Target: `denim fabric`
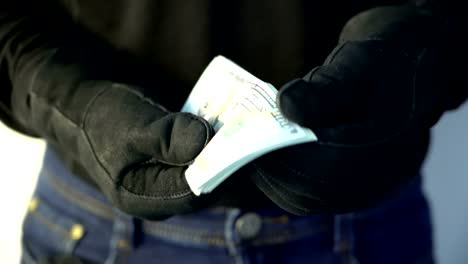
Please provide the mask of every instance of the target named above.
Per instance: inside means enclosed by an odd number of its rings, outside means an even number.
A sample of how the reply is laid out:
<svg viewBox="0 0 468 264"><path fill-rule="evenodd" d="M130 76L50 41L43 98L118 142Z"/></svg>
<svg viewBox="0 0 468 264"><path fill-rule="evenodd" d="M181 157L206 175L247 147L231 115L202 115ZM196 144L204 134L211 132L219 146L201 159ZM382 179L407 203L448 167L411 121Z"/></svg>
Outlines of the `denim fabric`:
<svg viewBox="0 0 468 264"><path fill-rule="evenodd" d="M433 263L432 252L431 227L428 207L422 191L420 178L410 184L398 196L374 209L363 212L341 215L320 215L305 217L295 216L273 206L252 211L246 211L239 208L211 208L187 215L175 216L163 221L145 221L134 218L113 208L104 196L69 172L48 148L36 190L23 225L23 264L35 263L47 256L70 254L95 263L292 263L348 263L377 264Z"/></svg>

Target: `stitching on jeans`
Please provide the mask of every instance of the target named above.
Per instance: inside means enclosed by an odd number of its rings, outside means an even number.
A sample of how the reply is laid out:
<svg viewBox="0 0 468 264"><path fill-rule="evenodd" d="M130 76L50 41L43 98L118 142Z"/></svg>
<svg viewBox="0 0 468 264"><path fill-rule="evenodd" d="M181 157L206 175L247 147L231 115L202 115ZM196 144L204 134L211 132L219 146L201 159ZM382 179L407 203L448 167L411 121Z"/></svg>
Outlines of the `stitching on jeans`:
<svg viewBox="0 0 468 264"><path fill-rule="evenodd" d="M327 225L323 224L316 228L305 231L304 229L298 230L289 228L285 230L281 230L282 232L273 233L270 236L262 237L252 240L250 244L254 246L270 245L279 244L286 242L290 242L314 235L322 232L327 230ZM294 232L289 232L291 230Z"/></svg>
<svg viewBox="0 0 468 264"><path fill-rule="evenodd" d="M52 185L55 191L59 193L67 200L73 204L79 206L80 208L92 213L103 218L113 220L114 216L113 212L111 208L100 201L76 189L70 187L57 177L49 176L53 174L50 172L46 172L45 180Z"/></svg>
<svg viewBox="0 0 468 264"><path fill-rule="evenodd" d="M56 233L59 233L65 237L68 237L69 231L69 230L64 227L53 222L47 216L42 213L40 208L45 206L46 207L51 211L55 209L53 209L46 204L48 203L41 199L38 198L39 200L38 208L34 211L28 213L29 217L35 218L45 225L52 231L56 230ZM79 223L75 221L71 220L67 220L74 224L75 224Z"/></svg>
<svg viewBox="0 0 468 264"><path fill-rule="evenodd" d="M67 230L63 227L51 221L43 214L37 211L30 213L30 217L33 217L40 221L40 222L44 224L52 231L56 230L56 233L60 233L61 235L66 236L68 235L68 230Z"/></svg>
<svg viewBox="0 0 468 264"><path fill-rule="evenodd" d="M203 231L196 229L180 225L161 222L157 222L146 226L150 230L158 231L162 230L167 229L167 231L172 231L176 230L187 234L187 235L191 234L195 234L200 235L207 234L210 232ZM223 234L219 232L219 236L223 236Z"/></svg>
<svg viewBox="0 0 468 264"><path fill-rule="evenodd" d="M150 223L149 225L145 225L144 230L150 234L159 237L171 240L184 240L181 242L191 242L195 243L200 242L205 242L210 245L222 246L226 246L226 242L223 235L219 233L215 233L211 235L209 231L202 231L178 225L163 223ZM327 225L322 224L318 228L303 230L302 228L298 233L294 228L286 227L278 232L273 233L267 236L245 241L248 244L254 246L271 245L298 240L305 237L320 233L327 229Z"/></svg>
<svg viewBox="0 0 468 264"><path fill-rule="evenodd" d="M226 245L225 239L223 234L216 234L210 235L210 232L206 231L202 231L178 225L173 225L165 223L159 223L148 226L147 224L144 228L144 230L153 235L157 237L162 237L167 239L178 240L185 240L185 242L197 242L204 241L211 245L224 246Z"/></svg>

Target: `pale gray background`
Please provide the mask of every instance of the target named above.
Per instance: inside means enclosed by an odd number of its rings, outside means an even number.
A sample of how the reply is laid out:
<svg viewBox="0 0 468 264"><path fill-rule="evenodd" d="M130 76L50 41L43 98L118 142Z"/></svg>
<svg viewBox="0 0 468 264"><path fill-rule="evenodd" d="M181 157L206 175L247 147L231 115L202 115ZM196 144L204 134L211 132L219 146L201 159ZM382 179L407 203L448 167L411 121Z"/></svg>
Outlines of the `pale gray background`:
<svg viewBox="0 0 468 264"><path fill-rule="evenodd" d="M426 163L424 170L426 178L426 190L433 208L433 216L435 224L436 253L441 264L468 264L468 104L466 104L456 112L446 114L433 130L433 134L431 151Z"/></svg>
<svg viewBox="0 0 468 264"><path fill-rule="evenodd" d="M434 212L436 254L440 264L468 264L468 258L468 121L468 105L466 105L457 112L446 114L434 129L433 145L424 169L426 179L425 186ZM2 181L0 193L0 209L2 213L0 220L0 263L19 263L19 244L21 219L26 211L27 203L35 182L44 150L44 143L39 140L33 140L9 131L0 124L0 176Z"/></svg>

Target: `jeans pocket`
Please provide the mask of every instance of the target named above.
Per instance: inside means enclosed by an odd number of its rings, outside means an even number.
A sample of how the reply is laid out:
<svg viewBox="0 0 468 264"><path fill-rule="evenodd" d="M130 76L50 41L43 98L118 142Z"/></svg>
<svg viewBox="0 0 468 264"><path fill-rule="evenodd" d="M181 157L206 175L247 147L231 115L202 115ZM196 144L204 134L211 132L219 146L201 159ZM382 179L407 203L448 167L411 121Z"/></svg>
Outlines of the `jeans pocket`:
<svg viewBox="0 0 468 264"><path fill-rule="evenodd" d="M23 223L23 230L22 245L23 249L22 260L23 263L36 263L40 260L49 257L57 255L72 255L77 244L82 238L86 231L84 226L80 221L53 207L50 203L38 197L33 197L30 202L27 214Z"/></svg>

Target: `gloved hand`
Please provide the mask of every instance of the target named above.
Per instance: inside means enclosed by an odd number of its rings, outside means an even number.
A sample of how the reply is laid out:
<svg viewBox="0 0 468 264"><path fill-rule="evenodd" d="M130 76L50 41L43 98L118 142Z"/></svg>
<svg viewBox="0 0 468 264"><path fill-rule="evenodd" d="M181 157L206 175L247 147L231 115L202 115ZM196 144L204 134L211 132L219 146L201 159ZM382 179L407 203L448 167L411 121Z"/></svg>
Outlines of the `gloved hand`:
<svg viewBox="0 0 468 264"><path fill-rule="evenodd" d="M280 108L285 117L313 130L318 138L318 142L290 147L274 152L255 161L250 174L252 179L269 198L288 211L302 215L318 212L344 212L370 207L389 196L405 183L417 175L426 154L430 128L447 108L449 95L446 46L443 34L445 23L424 10L409 6L376 8L362 13L351 19L343 29L339 44L320 67L315 68L303 78L287 83L280 91L277 99Z"/></svg>
<svg viewBox="0 0 468 264"><path fill-rule="evenodd" d="M197 197L190 190L184 176L185 169L212 137L212 127L204 120L189 113L171 113L154 100L157 96L142 88L120 83L106 81L107 75L102 73L102 67L111 66L99 62L98 56L89 56L60 49L53 52L50 49L39 47L29 54L30 59L21 64L13 79L13 109L16 118L24 127L47 140L66 161L72 161L82 167L103 192L118 208L132 215L150 219L158 219L162 217L189 212L204 207L210 197ZM158 87L154 89L171 89L171 87Z"/></svg>

